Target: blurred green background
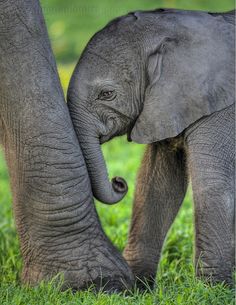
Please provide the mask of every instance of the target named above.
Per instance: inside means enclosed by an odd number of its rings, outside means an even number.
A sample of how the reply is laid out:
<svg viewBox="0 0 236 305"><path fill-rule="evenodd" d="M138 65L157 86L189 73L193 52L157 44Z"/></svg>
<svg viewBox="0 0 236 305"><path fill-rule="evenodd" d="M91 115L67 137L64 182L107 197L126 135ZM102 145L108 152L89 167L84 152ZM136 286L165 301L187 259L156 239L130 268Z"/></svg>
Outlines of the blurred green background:
<svg viewBox="0 0 236 305"><path fill-rule="evenodd" d="M35 290L20 286L20 277L21 261L14 223L12 215L11 198L7 171L3 156L0 151L0 304L27 304L77 304L78 299L83 304L212 304L234 304L234 294L229 288L225 288L221 285L209 286L194 278L193 257L193 209L191 191L190 189L176 220L169 233L165 244L158 274L158 284L155 292L142 295L138 294L125 299L118 296L94 296L90 293L75 295L68 293L63 294L50 286L41 286ZM92 0L87 1L77 0L40 0L43 10L53 50L55 55L62 84L65 94L71 74L80 54L88 41L95 32L104 26L113 18L135 10L147 10L159 8L174 8L200 10L217 12L230 10L234 9L234 0L161 0L157 1L151 0L102 0L98 1ZM112 206L107 206L97 202L97 208L105 231L118 248L122 250L126 242L132 206L132 201L135 184L135 178L145 146L126 142L126 137L121 137L103 145L103 150L108 166L110 176L120 175L126 179L129 185L129 192L122 202Z"/></svg>
<svg viewBox="0 0 236 305"><path fill-rule="evenodd" d="M234 8L234 0L155 0L99 0L101 1L93 0L86 1L80 0L41 0L41 4L43 8L45 18L47 22L49 33L57 60L61 62L72 62L76 60L91 36L113 18L135 10L146 10L158 8L175 8L192 10L219 11L226 11Z"/></svg>

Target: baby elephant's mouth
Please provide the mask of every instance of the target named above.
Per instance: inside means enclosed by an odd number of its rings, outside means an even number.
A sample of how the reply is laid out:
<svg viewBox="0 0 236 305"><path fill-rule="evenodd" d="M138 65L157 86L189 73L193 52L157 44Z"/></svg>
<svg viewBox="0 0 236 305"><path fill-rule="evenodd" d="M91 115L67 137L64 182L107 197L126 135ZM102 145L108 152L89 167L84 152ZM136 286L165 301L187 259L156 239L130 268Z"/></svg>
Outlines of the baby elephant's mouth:
<svg viewBox="0 0 236 305"><path fill-rule="evenodd" d="M109 141L112 137L113 136L107 135L102 135L100 136L99 137L99 141L101 145L104 143Z"/></svg>
<svg viewBox="0 0 236 305"><path fill-rule="evenodd" d="M132 141L130 135L133 126L132 124L129 125L127 124L128 127L127 127L122 130L118 129L120 128L114 127L111 131L106 134L100 135L99 138L100 144L107 142L115 137L120 136L122 136L126 134L128 135L128 141ZM131 125L131 128L130 126Z"/></svg>
<svg viewBox="0 0 236 305"><path fill-rule="evenodd" d="M100 135L99 138L100 144L102 144L109 141L110 140L117 136L123 135L122 134L116 131L117 132L111 132L107 134L103 135Z"/></svg>

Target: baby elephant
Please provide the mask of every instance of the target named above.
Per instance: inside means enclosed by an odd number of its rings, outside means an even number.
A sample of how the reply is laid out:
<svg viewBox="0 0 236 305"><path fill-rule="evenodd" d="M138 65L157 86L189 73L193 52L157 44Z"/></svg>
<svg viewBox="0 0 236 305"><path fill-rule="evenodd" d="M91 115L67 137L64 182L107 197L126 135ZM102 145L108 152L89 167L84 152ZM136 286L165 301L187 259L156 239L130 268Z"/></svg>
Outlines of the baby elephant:
<svg viewBox="0 0 236 305"><path fill-rule="evenodd" d="M185 195L189 176L191 180L195 207L195 262L197 275L217 281L232 282L232 274L234 263L234 179L235 174L234 107L234 12L222 13L212 13L161 9L154 11L130 13L111 22L91 39L77 64L70 83L68 94L68 104L76 132L84 154L91 180L94 196L105 203L116 203L127 193L127 185L121 177L115 177L110 184L100 145L115 136L127 134L129 140L148 144L138 176L128 243L124 251L124 255L135 275L139 278L152 281L155 277L158 262L165 237L180 207Z"/></svg>

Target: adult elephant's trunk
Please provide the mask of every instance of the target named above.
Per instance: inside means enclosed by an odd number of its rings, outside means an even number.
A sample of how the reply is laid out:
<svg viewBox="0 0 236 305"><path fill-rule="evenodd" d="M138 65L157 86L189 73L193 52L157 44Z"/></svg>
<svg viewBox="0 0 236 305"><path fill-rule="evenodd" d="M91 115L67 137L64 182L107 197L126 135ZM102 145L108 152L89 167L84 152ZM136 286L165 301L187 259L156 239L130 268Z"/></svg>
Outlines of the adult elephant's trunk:
<svg viewBox="0 0 236 305"><path fill-rule="evenodd" d="M114 177L110 183L107 170L103 155L101 149L99 137L96 133L95 127L91 126L91 119L86 111L79 106L76 101L72 94L69 94L68 105L77 136L79 140L83 154L85 159L91 182L94 197L100 201L107 204L113 204L118 202L124 197L128 190L127 183L123 178L119 177Z"/></svg>

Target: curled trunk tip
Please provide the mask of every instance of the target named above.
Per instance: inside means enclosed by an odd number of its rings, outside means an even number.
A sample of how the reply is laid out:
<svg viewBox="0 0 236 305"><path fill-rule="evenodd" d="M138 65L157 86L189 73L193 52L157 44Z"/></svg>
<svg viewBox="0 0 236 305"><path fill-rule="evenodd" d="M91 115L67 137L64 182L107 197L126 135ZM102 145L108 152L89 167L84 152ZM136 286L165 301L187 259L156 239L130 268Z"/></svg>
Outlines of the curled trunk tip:
<svg viewBox="0 0 236 305"><path fill-rule="evenodd" d="M116 177L112 178L112 186L115 192L119 193L123 193L125 196L126 192L127 194L128 188L126 181L121 177Z"/></svg>

